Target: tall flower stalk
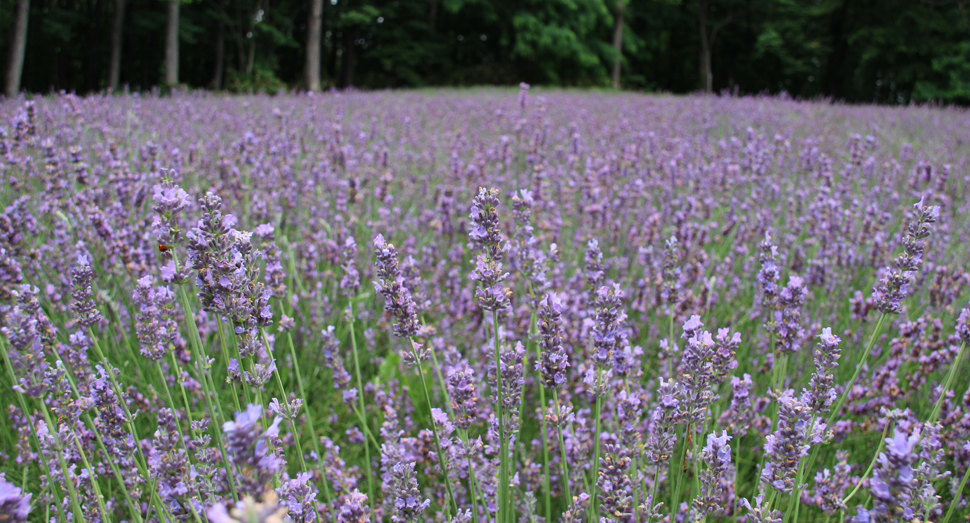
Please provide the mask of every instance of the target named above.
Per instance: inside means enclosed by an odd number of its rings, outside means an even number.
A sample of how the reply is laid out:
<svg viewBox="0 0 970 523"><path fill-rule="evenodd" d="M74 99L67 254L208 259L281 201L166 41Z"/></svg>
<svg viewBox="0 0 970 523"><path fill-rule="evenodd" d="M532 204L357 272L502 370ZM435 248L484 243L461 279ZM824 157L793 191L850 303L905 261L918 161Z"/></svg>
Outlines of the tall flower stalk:
<svg viewBox="0 0 970 523"><path fill-rule="evenodd" d="M471 279L477 282L476 297L479 305L483 311L491 312L493 331L496 398L496 415L499 427L499 489L497 502L499 523L511 523L513 510L510 497L509 481L512 465L509 453L509 436L506 430L506 415L511 415L505 407L507 393L503 389L503 383L498 316L500 311L510 306L511 290L504 284L509 274L503 270L502 258L510 250L510 244L503 241L498 214L498 189L479 188L478 195L473 199L469 217L473 224L468 236L479 250Z"/></svg>
<svg viewBox="0 0 970 523"><path fill-rule="evenodd" d="M415 340L419 326L415 303L410 292L403 282L396 249L393 244L386 242L383 236L379 234L374 239L374 244L376 257L377 279L374 283L376 289L385 299L384 310L394 316L393 334L397 337L406 338L408 342L408 349L402 353L402 359L408 366L417 368L427 406L430 412L433 407L423 366L423 362L430 358L429 349ZM448 512L457 511L457 503L452 491L446 456L442 451L441 442L436 425L432 422L431 426L437 454L448 499Z"/></svg>

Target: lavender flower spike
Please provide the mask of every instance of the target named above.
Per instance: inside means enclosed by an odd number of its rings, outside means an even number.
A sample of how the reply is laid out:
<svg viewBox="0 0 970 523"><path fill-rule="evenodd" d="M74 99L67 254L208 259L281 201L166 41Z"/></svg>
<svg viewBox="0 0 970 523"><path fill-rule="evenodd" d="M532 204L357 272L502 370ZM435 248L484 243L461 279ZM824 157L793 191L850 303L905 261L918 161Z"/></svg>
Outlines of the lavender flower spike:
<svg viewBox="0 0 970 523"><path fill-rule="evenodd" d="M29 493L24 494L21 489L6 480L4 474L0 472L0 521L7 523L26 523L28 515L30 511L30 502L32 495Z"/></svg>
<svg viewBox="0 0 970 523"><path fill-rule="evenodd" d="M414 337L418 331L418 321L416 307L410 292L401 280L401 273L398 261L398 254L393 244L386 242L382 234L378 234L373 241L377 258L377 279L374 283L376 290L385 298L384 311L392 314L397 321L394 325L394 335L398 337Z"/></svg>
<svg viewBox="0 0 970 523"><path fill-rule="evenodd" d="M562 315L562 302L553 294L549 294L541 301L538 313L537 328L539 335L539 345L541 349L541 359L536 362L536 370L540 372L545 385L548 389L559 389L566 381L566 372L570 364L562 343L561 331Z"/></svg>

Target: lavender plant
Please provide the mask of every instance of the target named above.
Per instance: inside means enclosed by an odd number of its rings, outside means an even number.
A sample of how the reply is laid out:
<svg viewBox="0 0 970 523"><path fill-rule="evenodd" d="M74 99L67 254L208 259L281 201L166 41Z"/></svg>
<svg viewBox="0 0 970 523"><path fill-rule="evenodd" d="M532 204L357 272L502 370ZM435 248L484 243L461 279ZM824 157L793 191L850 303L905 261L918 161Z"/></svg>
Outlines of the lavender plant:
<svg viewBox="0 0 970 523"><path fill-rule="evenodd" d="M524 85L518 90L288 94L231 98L181 92L84 98L61 94L0 102L0 273L0 393L7 407L0 434L0 519L12 521L253 522L632 522L955 521L970 514L963 490L970 479L970 403L965 355L970 336L966 151L954 137L965 134L965 115L955 109L852 107L768 97L675 97L545 90Z"/></svg>

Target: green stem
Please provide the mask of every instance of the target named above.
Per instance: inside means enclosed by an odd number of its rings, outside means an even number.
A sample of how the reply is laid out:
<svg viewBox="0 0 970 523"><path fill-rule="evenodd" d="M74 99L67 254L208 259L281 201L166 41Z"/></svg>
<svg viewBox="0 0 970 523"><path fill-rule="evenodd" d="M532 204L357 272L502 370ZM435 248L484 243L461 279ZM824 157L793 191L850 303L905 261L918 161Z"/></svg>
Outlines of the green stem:
<svg viewBox="0 0 970 523"><path fill-rule="evenodd" d="M57 429L52 420L44 399L40 397L37 402L41 405L41 412L48 427L49 432L55 442L56 448L55 453L64 478L64 484L66 484L76 522L86 521L82 512L73 480L69 474L69 470L62 454L62 446ZM6 360L6 354L4 351L4 356Z"/></svg>
<svg viewBox="0 0 970 523"><path fill-rule="evenodd" d="M967 471L966 471L955 496L949 507L945 517L942 521L942 523L949 523L951 517L958 506L959 506L962 494L970 476L970 467L968 467Z"/></svg>
<svg viewBox="0 0 970 523"><path fill-rule="evenodd" d="M217 397L214 392L214 384L211 380L211 371L208 358L203 352L203 345L189 300L184 285L178 285L178 292L184 315L189 326L189 337L192 344L194 353L197 357L200 382L202 386L204 400L207 409L215 422L209 425L214 428L216 440L227 476L230 489L234 499L238 499L233 477L233 473L225 449L226 445L222 431L222 427L225 420L219 401L212 402ZM163 383L169 396L167 384L163 377Z"/></svg>
<svg viewBox="0 0 970 523"><path fill-rule="evenodd" d="M670 515L671 521L675 520L679 507L679 501L683 486L683 477L686 467L686 461L688 449L688 442L684 440L681 458L678 462L671 461L671 467L675 473L676 480L672 482L671 498ZM688 424L684 432L685 437L692 437L690 424Z"/></svg>
<svg viewBox="0 0 970 523"><path fill-rule="evenodd" d="M89 477L99 511L102 517L102 521L107 522L112 520L108 516L104 503L104 499L97 478L98 476L89 461L84 451L79 437L76 432L73 432L76 447L85 469L88 471Z"/></svg>
<svg viewBox="0 0 970 523"><path fill-rule="evenodd" d="M546 419L542 413L548 408L545 397L545 385L540 375L538 378L540 402L541 408L540 412L542 436L543 454L544 489L545 519L548 523L552 521L551 510L551 493L549 469L548 434ZM530 320L530 338L535 337L535 327L537 319L536 313L533 309ZM540 344L536 343L536 362L541 361L542 352ZM527 366L524 370L528 371Z"/></svg>
<svg viewBox="0 0 970 523"><path fill-rule="evenodd" d="M843 501L843 505L847 504L855 495L860 489L862 484L872 471L877 461L878 457L884 448L886 443L885 441L888 435L889 428L892 423L887 422L885 426L878 446L868 467L854 488L846 497Z"/></svg>
<svg viewBox="0 0 970 523"><path fill-rule="evenodd" d="M740 492L740 485L738 481L740 474L741 459L740 454L740 445L741 435L736 435L734 439L734 455L736 460L735 477L735 491ZM737 523L738 515L738 497L736 494L732 501L732 514L734 523Z"/></svg>
<svg viewBox="0 0 970 523"><path fill-rule="evenodd" d="M127 506L130 513L137 523L141 523L140 507L136 506L131 497L115 461L108 452L105 445L102 437L97 427L93 422L88 412L84 411L83 417L86 424L91 427L91 430L95 436L98 447L104 455L121 490ZM65 375L67 376L69 384L75 397L81 398L74 377L65 368ZM82 452L82 457L91 475L93 485L98 485L94 480L97 476L88 464ZM80 453L80 441L77 441ZM100 496L96 486L96 493ZM103 503L101 503L101 508L103 512ZM78 439L76 433L74 438ZM106 519L103 521L111 521Z"/></svg>
<svg viewBox="0 0 970 523"><path fill-rule="evenodd" d="M175 418L175 423L179 436L179 437L184 449L184 435L177 415L178 411L176 407L172 396L168 386L164 371L161 366L161 360L156 360L155 365L161 379L168 403L168 407L173 411L173 415ZM176 367L173 371L177 372L178 368ZM187 456L189 454L186 449Z"/></svg>
<svg viewBox="0 0 970 523"><path fill-rule="evenodd" d="M674 374L674 362L673 364L674 356L674 333L673 335L674 327L674 315L672 307L669 319L669 326L668 349L668 379L672 379Z"/></svg>
<svg viewBox="0 0 970 523"><path fill-rule="evenodd" d="M835 419L839 414L851 390L859 376L866 361L870 353L877 335L886 317L886 313L881 313L861 358L857 365L853 375L842 394L833 406L829 417L826 422L827 426L832 427Z"/></svg>
<svg viewBox="0 0 970 523"><path fill-rule="evenodd" d="M302 448L301 439L295 421L295 416L290 407L288 394L286 392L281 379L278 369L274 366L274 375L282 397L281 403L284 409L296 447L301 467L301 472L306 473L307 469ZM261 336L270 361L274 361L274 358L271 345L267 337L265 330L261 329Z"/></svg>
<svg viewBox="0 0 970 523"><path fill-rule="evenodd" d="M348 316L350 327L350 331L355 374L358 392L359 410L359 416L360 424L367 429L367 423L365 414L364 389L362 383L355 329L353 310L353 303L348 304ZM371 469L370 446L365 437L364 444L369 502L373 513L374 507L374 493L373 474Z"/></svg>
<svg viewBox="0 0 970 523"><path fill-rule="evenodd" d="M595 422L594 428L593 458L591 484L592 484L592 493L590 501L590 521L595 522L599 520L598 513L597 493L598 487L598 482L600 430L600 415L602 408L602 395L598 393L597 396L593 414ZM600 374L598 371L597 376L597 387L600 387Z"/></svg>
<svg viewBox="0 0 970 523"><path fill-rule="evenodd" d="M507 523L508 514L510 506L508 497L509 483L507 463L508 459L508 453L505 432L503 405L504 400L501 379L501 367L497 311L493 310L492 314L494 335L494 354L496 389L497 393L496 413L499 425L499 443L500 449L499 462L499 487L497 507L497 523Z"/></svg>
<svg viewBox="0 0 970 523"><path fill-rule="evenodd" d="M172 371L175 375L180 390L189 424L191 434L194 439L197 436L194 429L192 422L191 406L187 398L187 394L185 390L182 376L181 367L179 366L173 351L168 351L171 358ZM161 374L161 369L159 366L159 370Z"/></svg>
<svg viewBox="0 0 970 523"><path fill-rule="evenodd" d="M216 314L217 326L217 330L221 345L226 367L228 373L229 361L229 352L225 337L223 330L223 323L220 315ZM236 388L235 382L231 379L226 380L230 382L235 409L237 411L242 411L241 406ZM248 397L248 390L244 389L247 393ZM238 361L238 354L237 356L237 363Z"/></svg>
<svg viewBox="0 0 970 523"><path fill-rule="evenodd" d="M436 355L436 351L431 350L431 355L435 373L442 391L449 416L455 420L455 414L442 371ZM466 459L468 467L468 476L469 488L473 505L473 519L475 523L478 523L478 496L481 494L474 476L470 455L466 452ZM460 441L469 442L470 440L467 430L458 428L457 430ZM375 442L375 447L380 448ZM483 498L482 503L486 504Z"/></svg>
<svg viewBox="0 0 970 523"><path fill-rule="evenodd" d="M695 496L699 496L701 488L700 485L700 475L698 469L700 465L700 458L701 440L706 433L706 418L702 429L693 439L693 443L692 468L694 477L693 480L693 492ZM688 506L688 515L690 515L691 508Z"/></svg>
<svg viewBox="0 0 970 523"><path fill-rule="evenodd" d="M310 434L312 446L318 460L323 460L322 456L320 452L319 441L315 432L313 418L309 406L309 398L306 393L291 333L287 330L286 335L289 350L294 366L294 370L297 380L298 389L302 398L307 402L305 405L307 422L306 426ZM324 496L329 505L332 499L329 487L329 482L323 476Z"/></svg>
<svg viewBox="0 0 970 523"><path fill-rule="evenodd" d="M807 459L800 459L796 471L796 479L794 484L792 493L789 499L785 514L784 513L783 523L787 523L790 516L794 511L795 517L795 521L797 521L797 516L800 505L800 489L802 482L804 472L806 469L806 463ZM811 434L817 421L817 412L811 419L811 423L809 426L809 435ZM804 441L809 440L807 435Z"/></svg>
<svg viewBox="0 0 970 523"><path fill-rule="evenodd" d="M928 421L931 425L936 422L941 411L943 403L946 397L947 392L951 389L953 380L961 362L961 358L967 342L963 342L961 345L955 358L951 365L944 387Z"/></svg>
<svg viewBox="0 0 970 523"><path fill-rule="evenodd" d="M558 420L557 430L561 455L561 464L564 488L567 498L567 504L572 503L572 498L570 486L570 478L568 468L568 463L565 448L562 428L563 420ZM553 391L557 417L561 414L561 410L557 388Z"/></svg>
<svg viewBox="0 0 970 523"><path fill-rule="evenodd" d="M98 339L90 329L88 333L93 343L93 346L100 361L105 370L117 398L118 404L122 409L126 418L125 424L136 442L141 441L134 423L134 418L130 412L121 389L113 373L113 368L109 363L100 347ZM147 467L147 461L143 453L140 445L135 445L137 455L135 461L141 475L146 478L151 477ZM157 493L153 488L150 492L150 506L155 500L161 507L161 500Z"/></svg>
<svg viewBox="0 0 970 523"><path fill-rule="evenodd" d="M657 505L656 501L658 493L659 487L659 471L660 467L658 462L655 468L654 481L651 490L651 497L649 503L651 504L646 508L651 511ZM651 521L653 517L649 517L647 521Z"/></svg>
<svg viewBox="0 0 970 523"><path fill-rule="evenodd" d="M442 471L442 478L445 486L448 499L447 517L452 517L452 507L457 513L458 507L451 488L451 481L448 473L447 464L447 458L441 449L439 436L437 430L436 423L432 420L431 426L439 461ZM408 338L410 343L411 349L419 375L427 405L430 413L432 406L430 395L426 380L422 363L417 352L416 344L412 338Z"/></svg>

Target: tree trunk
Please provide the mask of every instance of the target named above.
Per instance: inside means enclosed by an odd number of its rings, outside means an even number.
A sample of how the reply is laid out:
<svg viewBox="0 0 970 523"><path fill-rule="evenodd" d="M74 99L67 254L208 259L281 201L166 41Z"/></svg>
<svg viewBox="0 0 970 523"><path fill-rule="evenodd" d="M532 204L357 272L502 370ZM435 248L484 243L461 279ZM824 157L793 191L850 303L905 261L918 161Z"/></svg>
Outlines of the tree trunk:
<svg viewBox="0 0 970 523"><path fill-rule="evenodd" d="M824 80L823 91L834 99L840 98L843 94L844 79L849 75L843 70L845 63L845 58L848 52L848 43L844 35L844 26L846 22L850 0L843 0L838 12L832 15L832 41L834 42Z"/></svg>
<svg viewBox="0 0 970 523"><path fill-rule="evenodd" d="M17 0L16 17L11 43L6 80L5 93L8 98L13 98L19 93L25 53L27 31L28 27L29 6L30 0Z"/></svg>
<svg viewBox="0 0 970 523"><path fill-rule="evenodd" d="M711 51L707 28L707 17L709 4L709 0L698 0L698 15L700 39L700 51L699 62L701 85L704 92L708 93L712 92Z"/></svg>
<svg viewBox="0 0 970 523"><path fill-rule="evenodd" d="M125 5L125 0L115 0L115 10L113 18L111 37L111 47L108 88L112 92L118 89L120 76L123 28Z"/></svg>
<svg viewBox="0 0 970 523"><path fill-rule="evenodd" d="M309 22L306 55L306 88L312 92L320 92L321 33L323 0L310 0L310 18Z"/></svg>
<svg viewBox="0 0 970 523"><path fill-rule="evenodd" d="M169 0L167 3L167 20L165 50L165 84L169 86L177 85L179 81L178 71L179 63L179 44L178 37L180 0Z"/></svg>
<svg viewBox="0 0 970 523"><path fill-rule="evenodd" d="M613 46L616 51L613 68L613 85L614 89L620 89L620 79L623 45L623 36L625 12L624 0L618 0L617 5L617 11L615 23L615 28L613 42Z"/></svg>
<svg viewBox="0 0 970 523"><path fill-rule="evenodd" d="M247 59L246 64L246 69L245 69L247 77L251 77L254 68L255 52L255 35L253 31L250 31L251 37L249 37L249 46Z"/></svg>
<svg viewBox="0 0 970 523"><path fill-rule="evenodd" d="M356 28L349 27L344 29L344 41L343 50L341 58L342 74L342 87L353 87L353 76L356 32Z"/></svg>
<svg viewBox="0 0 970 523"><path fill-rule="evenodd" d="M237 50L237 71L241 74L245 72L245 55L246 57L244 37L243 11L241 6L237 11L236 16L238 29L234 31Z"/></svg>
<svg viewBox="0 0 970 523"><path fill-rule="evenodd" d="M248 44L248 53L245 70L247 77L252 77L254 67L256 47L256 20L257 14L262 8L262 0L259 0L256 4L253 10L249 15L249 29L247 34Z"/></svg>
<svg viewBox="0 0 970 523"><path fill-rule="evenodd" d="M212 83L213 89L218 90L222 88L225 57L225 3L219 0L219 20L217 25L215 67Z"/></svg>

